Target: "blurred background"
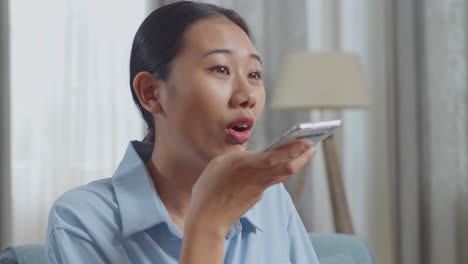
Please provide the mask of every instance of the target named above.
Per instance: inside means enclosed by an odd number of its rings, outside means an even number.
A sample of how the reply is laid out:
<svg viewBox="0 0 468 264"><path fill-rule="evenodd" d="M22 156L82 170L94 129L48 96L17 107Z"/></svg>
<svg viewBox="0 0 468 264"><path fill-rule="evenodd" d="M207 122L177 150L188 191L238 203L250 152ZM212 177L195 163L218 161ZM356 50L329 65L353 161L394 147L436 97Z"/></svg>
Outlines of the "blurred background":
<svg viewBox="0 0 468 264"><path fill-rule="evenodd" d="M345 124L335 133L347 200L356 235L368 242L379 264L468 263L468 2L464 0L230 0L208 1L233 9L246 19L253 33L254 42L264 61L264 81L269 101L280 73L280 64L285 55L298 51L314 52L341 51L355 54L360 61L367 80L370 105L367 109L298 111L294 112L273 111L268 107L256 128L249 149L260 150L292 125L300 121L342 119ZM131 99L128 76L128 66L131 42L139 25L148 13L160 6L175 1L139 0L126 1L92 0L1 0L0 11L0 143L0 247L44 241L48 212L54 200L68 189L100 178L111 177L129 140L142 138L146 128ZM316 157L306 169L302 195L295 201L307 230L313 232L335 232L323 154L320 147ZM286 184L289 190L295 189L297 177Z"/></svg>

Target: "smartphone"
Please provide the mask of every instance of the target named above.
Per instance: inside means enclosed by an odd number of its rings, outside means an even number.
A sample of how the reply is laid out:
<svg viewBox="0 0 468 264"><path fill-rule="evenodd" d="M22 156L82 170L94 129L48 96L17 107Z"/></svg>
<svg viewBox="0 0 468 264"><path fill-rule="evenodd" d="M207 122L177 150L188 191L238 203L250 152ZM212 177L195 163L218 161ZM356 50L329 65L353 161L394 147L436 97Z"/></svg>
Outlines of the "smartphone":
<svg viewBox="0 0 468 264"><path fill-rule="evenodd" d="M293 127L287 131L270 145L264 151L272 150L288 144L297 139L305 138L313 141L316 146L324 139L332 134L335 130L337 128L341 126L342 122L341 120L331 120L333 121L328 121L313 123L302 123L297 125Z"/></svg>

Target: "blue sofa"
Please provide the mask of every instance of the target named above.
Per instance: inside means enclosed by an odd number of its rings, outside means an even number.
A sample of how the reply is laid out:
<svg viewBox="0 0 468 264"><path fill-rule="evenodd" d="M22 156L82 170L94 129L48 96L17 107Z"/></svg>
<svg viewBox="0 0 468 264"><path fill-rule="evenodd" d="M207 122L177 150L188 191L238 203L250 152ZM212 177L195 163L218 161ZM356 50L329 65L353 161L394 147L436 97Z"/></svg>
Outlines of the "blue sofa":
<svg viewBox="0 0 468 264"><path fill-rule="evenodd" d="M343 234L327 234L311 233L309 235L318 256L320 264L371 264L375 263L374 258L366 243L354 236ZM33 244L31 245L24 245L6 248L0 255L0 264L43 264L47 263L45 252L44 244Z"/></svg>

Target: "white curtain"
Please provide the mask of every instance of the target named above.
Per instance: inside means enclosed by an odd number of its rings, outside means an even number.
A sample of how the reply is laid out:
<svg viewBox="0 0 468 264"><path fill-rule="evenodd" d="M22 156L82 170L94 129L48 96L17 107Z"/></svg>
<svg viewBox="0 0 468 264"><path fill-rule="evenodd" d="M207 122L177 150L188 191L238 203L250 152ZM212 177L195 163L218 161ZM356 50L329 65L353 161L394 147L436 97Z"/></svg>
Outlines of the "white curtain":
<svg viewBox="0 0 468 264"><path fill-rule="evenodd" d="M439 1L435 0L406 1L399 0L395 16L398 45L396 51L399 78L398 87L401 106L398 119L401 137L399 141L400 156L399 165L400 172L399 231L401 250L400 264L468 263L468 95L468 31L467 27L468 15L468 2L464 0Z"/></svg>
<svg viewBox="0 0 468 264"><path fill-rule="evenodd" d="M422 120L421 125L423 148L422 157L423 177L421 182L424 186L423 193L425 209L424 214L431 221L424 221L425 233L424 254L423 263L468 263L468 141L468 23L468 3L464 0L439 1L433 0L424 0L421 7L421 35L422 50L419 56L422 82L420 88L422 100Z"/></svg>
<svg viewBox="0 0 468 264"><path fill-rule="evenodd" d="M12 225L12 244L43 242L49 210L54 200L68 189L97 179L111 176L129 140L142 138L143 124L131 98L128 76L129 55L134 33L146 13L144 0L134 1L51 0L39 1L15 0L10 3L11 27L11 129L12 151L11 161Z"/></svg>
<svg viewBox="0 0 468 264"><path fill-rule="evenodd" d="M398 192L398 227L399 263L405 264L468 263L468 93L468 31L467 27L468 15L468 2L464 0L439 1L435 0L397 0L395 5L394 22L396 38L395 51L398 98L397 124L398 130Z"/></svg>

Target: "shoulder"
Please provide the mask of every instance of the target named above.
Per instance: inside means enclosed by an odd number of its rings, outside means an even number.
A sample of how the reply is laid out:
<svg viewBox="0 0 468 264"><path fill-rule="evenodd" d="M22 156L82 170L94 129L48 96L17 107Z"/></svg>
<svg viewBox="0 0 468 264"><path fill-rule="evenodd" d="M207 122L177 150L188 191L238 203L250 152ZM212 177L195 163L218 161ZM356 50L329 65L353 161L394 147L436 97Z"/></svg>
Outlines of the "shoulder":
<svg viewBox="0 0 468 264"><path fill-rule="evenodd" d="M99 228L108 227L118 228L119 223L117 223L115 215L119 212L118 206L111 178L106 178L73 189L68 191L58 198L53 205L49 214L48 230L47 232L49 236L55 229L63 229L67 231L73 231L77 233L76 235L88 235Z"/></svg>
<svg viewBox="0 0 468 264"><path fill-rule="evenodd" d="M292 212L295 209L290 196L288 192L282 183L274 185L265 190L262 198L259 203L255 206L255 210L259 212L261 218L265 221L271 221L271 219L275 219L285 224L288 222Z"/></svg>
<svg viewBox="0 0 468 264"><path fill-rule="evenodd" d="M105 211L113 208L116 204L115 194L113 189L112 182L110 178L95 181L90 183L70 190L66 192L56 200L52 208L51 212L61 214L74 213L78 212L81 214L85 214L97 212L104 210Z"/></svg>
<svg viewBox="0 0 468 264"><path fill-rule="evenodd" d="M286 189L283 183L279 183L272 186L265 190L264 195L266 201L270 203L274 203L275 207L280 207L285 210L290 211L291 209L292 201L289 193Z"/></svg>

